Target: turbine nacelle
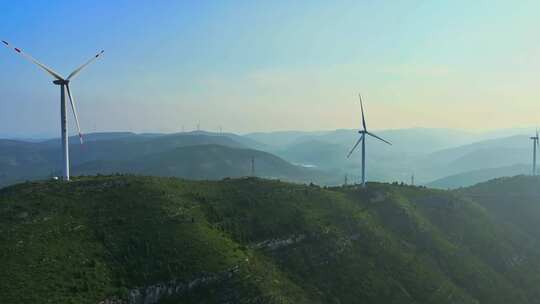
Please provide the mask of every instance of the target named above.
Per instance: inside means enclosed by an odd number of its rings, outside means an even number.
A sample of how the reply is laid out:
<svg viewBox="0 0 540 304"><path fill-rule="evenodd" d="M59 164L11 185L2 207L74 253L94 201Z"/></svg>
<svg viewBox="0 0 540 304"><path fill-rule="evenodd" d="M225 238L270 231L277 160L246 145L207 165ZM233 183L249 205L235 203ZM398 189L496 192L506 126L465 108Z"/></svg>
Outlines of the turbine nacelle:
<svg viewBox="0 0 540 304"><path fill-rule="evenodd" d="M53 83L57 85L68 85L70 81L68 80L54 80Z"/></svg>

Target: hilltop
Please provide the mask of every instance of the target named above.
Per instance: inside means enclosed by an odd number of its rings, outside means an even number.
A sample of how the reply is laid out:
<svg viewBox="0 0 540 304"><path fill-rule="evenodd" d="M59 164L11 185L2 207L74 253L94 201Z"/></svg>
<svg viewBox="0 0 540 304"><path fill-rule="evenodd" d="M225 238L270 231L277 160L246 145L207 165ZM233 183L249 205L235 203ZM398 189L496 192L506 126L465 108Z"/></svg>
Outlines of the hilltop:
<svg viewBox="0 0 540 304"><path fill-rule="evenodd" d="M493 186L482 185L460 193L405 186L371 183L366 191L353 186L328 188L249 178L214 181L191 181L168 178L123 176L80 177L69 183L47 182L26 183L0 189L0 255L2 262L0 273L0 295L4 303L98 303L106 299L122 298L131 303L475 303L538 303L537 282L540 278L540 252L537 241L523 228L504 223L489 201L476 202L474 196ZM536 209L529 206L538 200L538 193L532 190L538 179L521 178L498 181L494 186L511 193L515 183L531 198L515 205L528 212Z"/></svg>
<svg viewBox="0 0 540 304"><path fill-rule="evenodd" d="M515 176L531 172L531 165L518 164L510 166L493 168L474 170L458 174L448 176L434 181L427 184L428 187L444 189L453 189L472 186L476 184L491 180L495 178Z"/></svg>

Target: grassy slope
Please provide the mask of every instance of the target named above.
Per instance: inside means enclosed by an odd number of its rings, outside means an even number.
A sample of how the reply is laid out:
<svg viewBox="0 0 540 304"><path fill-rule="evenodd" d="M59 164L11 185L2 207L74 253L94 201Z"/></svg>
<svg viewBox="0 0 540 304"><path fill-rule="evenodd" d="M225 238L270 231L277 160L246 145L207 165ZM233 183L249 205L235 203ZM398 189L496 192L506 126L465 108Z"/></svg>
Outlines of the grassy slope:
<svg viewBox="0 0 540 304"><path fill-rule="evenodd" d="M226 180L218 182L196 182L167 178L123 177L82 178L68 184L50 182L22 184L0 190L0 294L5 303L38 303L45 298L53 303L94 303L113 295L125 295L128 289L173 280L188 282L204 274L221 273L235 267L239 269L231 278L196 288L178 298L167 299L162 303L215 303L227 301L243 303L484 303L536 303L538 296L533 283L538 283L539 263L537 248L528 246L519 230L500 226L486 209L453 193L411 187L371 184L367 192L352 187L327 189L255 179Z"/></svg>

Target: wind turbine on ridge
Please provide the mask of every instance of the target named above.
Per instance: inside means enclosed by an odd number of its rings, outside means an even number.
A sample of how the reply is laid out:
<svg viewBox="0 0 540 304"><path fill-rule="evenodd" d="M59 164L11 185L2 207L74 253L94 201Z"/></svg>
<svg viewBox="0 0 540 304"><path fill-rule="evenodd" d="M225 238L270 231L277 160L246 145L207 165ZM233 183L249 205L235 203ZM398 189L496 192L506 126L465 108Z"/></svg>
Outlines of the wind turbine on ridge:
<svg viewBox="0 0 540 304"><path fill-rule="evenodd" d="M361 107L362 121L362 129L358 131L360 137L351 150L347 156L348 159L355 150L360 143L362 143L362 184L361 182L362 188L366 186L365 164L366 154L366 142L367 136L373 137L391 146L391 143L372 133L367 130L367 129L363 107L362 97L360 93L359 95L360 103Z"/></svg>
<svg viewBox="0 0 540 304"><path fill-rule="evenodd" d="M533 140L533 160L532 175L535 176L537 172L536 169L537 152L537 148L539 144L539 133L537 128L536 133L537 134L529 139Z"/></svg>
<svg viewBox="0 0 540 304"><path fill-rule="evenodd" d="M63 170L63 180L69 181L70 177L69 158L69 147L67 129L67 110L65 96L66 90L69 99L78 132L79 138L82 145L83 139L74 99L69 86L70 82L86 67L99 57L105 51L101 51L86 62L77 68L66 77L61 76L61 75L45 65L41 63L28 54L24 52L20 49L12 46L6 41L2 40L2 43L8 48L13 50L31 62L35 64L45 71L55 79L53 83L60 86L60 103L61 125L62 150Z"/></svg>

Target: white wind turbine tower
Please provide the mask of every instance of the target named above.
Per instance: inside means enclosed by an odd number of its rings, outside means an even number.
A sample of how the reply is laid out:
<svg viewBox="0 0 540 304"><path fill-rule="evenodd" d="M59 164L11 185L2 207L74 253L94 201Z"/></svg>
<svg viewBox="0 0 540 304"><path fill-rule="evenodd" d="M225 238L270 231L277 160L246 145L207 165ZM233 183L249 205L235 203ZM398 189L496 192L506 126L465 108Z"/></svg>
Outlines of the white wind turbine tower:
<svg viewBox="0 0 540 304"><path fill-rule="evenodd" d="M39 62L31 56L20 49L12 46L6 41L2 40L2 43L7 47L17 52L25 58L38 66L49 74L54 77L53 83L60 86L60 103L61 125L62 150L63 168L63 179L69 181L70 177L69 168L69 150L67 128L67 110L65 96L65 92L67 91L78 132L81 144L83 141L80 126L73 96L72 96L69 84L72 79L83 69L99 57L104 52L103 50L94 56L89 60L75 70L65 78L45 65Z"/></svg>
<svg viewBox="0 0 540 304"><path fill-rule="evenodd" d="M372 133L367 130L364 114L362 99L361 94L359 94L360 103L361 107L362 121L362 125L363 129L359 131L360 137L351 150L347 156L348 159L360 143L362 143L362 185L364 188L366 184L365 167L366 145L366 140L368 135L373 137L390 145L391 143Z"/></svg>
<svg viewBox="0 0 540 304"><path fill-rule="evenodd" d="M535 176L537 172L536 169L537 148L539 144L539 133L537 128L536 133L537 134L529 139L533 140L533 160L532 175Z"/></svg>

